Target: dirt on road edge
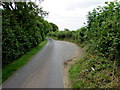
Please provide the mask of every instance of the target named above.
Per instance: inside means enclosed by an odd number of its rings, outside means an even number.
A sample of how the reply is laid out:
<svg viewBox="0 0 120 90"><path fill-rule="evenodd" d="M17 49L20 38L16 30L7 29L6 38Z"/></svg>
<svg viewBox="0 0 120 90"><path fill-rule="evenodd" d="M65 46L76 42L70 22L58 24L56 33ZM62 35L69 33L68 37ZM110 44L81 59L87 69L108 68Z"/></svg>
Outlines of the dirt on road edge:
<svg viewBox="0 0 120 90"><path fill-rule="evenodd" d="M74 61L78 59L74 58L69 60L66 62L64 62L64 88L71 88L71 83L69 79L69 70L71 66L74 62Z"/></svg>
<svg viewBox="0 0 120 90"><path fill-rule="evenodd" d="M81 48L79 48L76 44L77 51L75 52L75 56L71 59L66 61L65 63L64 61L64 82L63 80L64 84L64 88L71 88L71 84L69 76L69 70L72 64L73 65L77 59L82 58L82 57L85 53L85 51Z"/></svg>

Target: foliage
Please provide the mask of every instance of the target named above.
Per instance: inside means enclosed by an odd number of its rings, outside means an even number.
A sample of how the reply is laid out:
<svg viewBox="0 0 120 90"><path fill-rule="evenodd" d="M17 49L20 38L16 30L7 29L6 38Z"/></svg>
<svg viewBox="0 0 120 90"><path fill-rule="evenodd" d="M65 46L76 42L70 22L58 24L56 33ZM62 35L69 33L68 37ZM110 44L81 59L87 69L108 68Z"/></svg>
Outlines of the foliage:
<svg viewBox="0 0 120 90"><path fill-rule="evenodd" d="M53 29L52 31L54 32L58 31L58 26L53 23L50 23Z"/></svg>
<svg viewBox="0 0 120 90"><path fill-rule="evenodd" d="M98 7L98 8L93 10L93 12L90 12L88 15L88 27L87 25L88 31L86 32L88 43L89 41L89 50L90 48L93 52L94 53L100 55L104 57L109 58L114 61L119 61L120 50L119 46L120 48L120 12L119 14L120 10L120 4L117 2L112 2L108 3L105 3L109 5L102 7ZM117 63L120 65L120 62Z"/></svg>
<svg viewBox="0 0 120 90"><path fill-rule="evenodd" d="M2 60L3 66L17 59L23 55L34 47L35 47L40 43L45 40L46 35L49 31L53 31L53 29L50 23L43 19L45 18L42 18L48 15L48 13L47 12L42 10L42 7L37 6L35 3L31 2L8 2L3 2L2 5L3 6L2 13L2 19L3 17L2 24L2 32L3 36L2 41L2 47L3 53L2 51L3 56Z"/></svg>
<svg viewBox="0 0 120 90"><path fill-rule="evenodd" d="M93 12L89 12L87 16L88 21L86 22L88 23L87 26L81 28L76 31L71 31L67 30L54 33L49 33L48 35L56 37L63 40L64 39L70 39L78 43L82 44L86 43L84 44L88 45L87 51L88 50L92 52L90 53L96 54L102 56L106 58L110 58L111 61L113 61L117 62L118 66L120 66L120 33L120 6L119 2L115 1L113 2L109 2L111 3L106 2L107 6L100 7L100 6L92 11Z"/></svg>
<svg viewBox="0 0 120 90"><path fill-rule="evenodd" d="M43 47L47 42L48 41L44 41L42 42L38 45L36 45L38 46L32 49L24 55L17 60L11 63L6 65L6 66L2 68L2 82L3 82L9 78L9 76L10 76L16 71L27 63L33 55L35 55L38 51L42 49Z"/></svg>
<svg viewBox="0 0 120 90"><path fill-rule="evenodd" d="M82 59L78 60L78 62L73 65L70 69L69 73L73 89L74 88L118 88L120 87L119 83L120 73L119 74L120 66L120 3L116 1L108 3L109 2L104 2L108 5L102 7L98 7L91 12L88 13L87 18L87 26L81 28L75 31L72 31L68 30L51 33L48 33L48 35L53 37L57 37L58 39L71 41L79 44L80 45L84 46L88 54Z"/></svg>
<svg viewBox="0 0 120 90"><path fill-rule="evenodd" d="M114 71L112 65L113 67L113 61L110 61L102 57L88 54L87 54L81 59L76 61L75 64L73 64L69 70L70 80L71 80L72 88L118 88L118 85L119 81L117 81L115 76L114 75Z"/></svg>

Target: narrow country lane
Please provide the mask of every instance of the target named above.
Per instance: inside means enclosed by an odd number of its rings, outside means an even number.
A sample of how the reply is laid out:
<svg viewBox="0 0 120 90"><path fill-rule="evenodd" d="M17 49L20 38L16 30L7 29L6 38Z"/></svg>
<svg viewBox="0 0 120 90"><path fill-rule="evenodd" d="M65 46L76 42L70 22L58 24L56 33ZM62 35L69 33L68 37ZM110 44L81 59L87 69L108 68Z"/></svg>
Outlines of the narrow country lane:
<svg viewBox="0 0 120 90"><path fill-rule="evenodd" d="M54 40L49 38L48 37L48 42L41 51L40 51L34 56L31 59L27 64L13 74L8 80L3 83L3 88L62 88L64 87L63 83L64 71L64 64L63 66L64 61L68 60L74 57L79 51L79 49L75 44L63 41Z"/></svg>

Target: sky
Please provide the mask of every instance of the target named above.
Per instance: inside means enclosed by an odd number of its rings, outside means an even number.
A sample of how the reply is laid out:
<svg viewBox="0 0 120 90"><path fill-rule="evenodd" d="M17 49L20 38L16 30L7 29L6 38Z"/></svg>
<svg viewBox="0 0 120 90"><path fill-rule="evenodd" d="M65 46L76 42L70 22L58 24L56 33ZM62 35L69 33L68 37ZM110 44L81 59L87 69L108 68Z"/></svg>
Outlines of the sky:
<svg viewBox="0 0 120 90"><path fill-rule="evenodd" d="M48 17L44 19L46 19L46 20L55 24L59 27L59 30L64 30L66 27L66 29L75 30L80 28L86 25L83 23L87 21L86 15L87 15L89 11L91 11L98 6L102 6L106 4L103 3L106 1L115 1L113 0L44 0L42 3L43 10L48 11L49 13Z"/></svg>
<svg viewBox="0 0 120 90"><path fill-rule="evenodd" d="M105 5L104 2L109 1L107 2L111 1L115 1L113 0L45 0L41 3L40 7L42 4L43 10L44 10L48 12L49 12L48 18L47 16L45 19L46 20L55 24L59 27L59 30L64 30L65 28L71 30L76 30L86 25L85 23L84 25L84 21L86 24L87 20L87 16L88 12L93 10L93 9L98 7L99 6L103 6ZM35 1L39 3L38 1L40 0L29 0L31 1ZM21 0L17 0L19 1ZM120 1L120 0L117 0L119 1Z"/></svg>
<svg viewBox="0 0 120 90"><path fill-rule="evenodd" d="M59 30L64 30L65 28L71 30L76 30L86 25L85 23L84 25L84 21L86 24L87 20L87 16L88 12L93 10L93 9L98 7L99 6L103 6L105 5L104 2L109 1L107 2L111 1L115 1L113 0L45 0L41 3L40 7L42 5L44 11L50 12L49 13L49 15L44 19L55 24L59 27ZM31 0L29 1L34 1L38 2L39 5L39 0ZM21 0L17 0L19 1ZM120 0L117 0L119 1L120 1Z"/></svg>

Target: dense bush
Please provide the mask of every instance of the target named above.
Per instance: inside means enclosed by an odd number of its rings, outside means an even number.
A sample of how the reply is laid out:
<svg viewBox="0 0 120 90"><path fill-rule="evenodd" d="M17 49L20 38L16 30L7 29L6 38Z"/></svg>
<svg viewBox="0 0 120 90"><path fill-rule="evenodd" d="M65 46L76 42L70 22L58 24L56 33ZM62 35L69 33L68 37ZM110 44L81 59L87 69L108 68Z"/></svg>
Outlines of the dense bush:
<svg viewBox="0 0 120 90"><path fill-rule="evenodd" d="M2 24L2 32L3 36L2 41L2 46L3 50L2 52L3 56L2 60L3 65L10 63L15 60L19 58L21 56L27 52L32 48L35 47L44 40L45 40L45 37L48 32L53 31L52 25L49 22L45 21L43 17L44 17L49 14L47 12L42 10L42 8L37 6L35 3L31 2L17 2L11 3L13 2L7 3L9 2L3 2L2 5L3 6L2 13L2 19L3 17Z"/></svg>
<svg viewBox="0 0 120 90"><path fill-rule="evenodd" d="M86 43L84 44L88 45L88 50L95 54L108 58L113 61L117 61L118 63L116 64L120 65L120 3L116 1L112 2L109 2L111 3L105 2L108 5L101 7L99 5L99 7L95 9L91 12L88 13L87 17L88 21L87 22L87 26L80 29L76 31L62 31L55 33L48 34L51 35L60 39L65 39L65 38L73 40L81 44L82 43Z"/></svg>
<svg viewBox="0 0 120 90"><path fill-rule="evenodd" d="M87 30L86 34L88 38L87 38L89 42L89 46L92 51L95 51L92 53L96 53L107 58L110 58L111 60L115 60L119 61L120 57L119 58L120 54L120 47L119 49L120 45L120 3L116 2L109 2L111 3L106 2L107 6L102 7L98 7L98 8L93 10L93 12L90 12L88 15L88 27L87 25L88 31Z"/></svg>

